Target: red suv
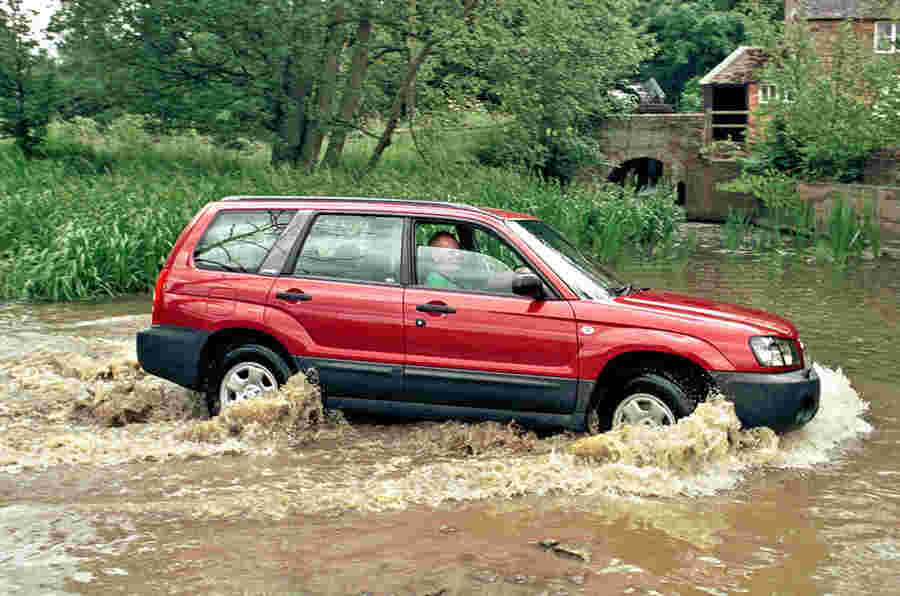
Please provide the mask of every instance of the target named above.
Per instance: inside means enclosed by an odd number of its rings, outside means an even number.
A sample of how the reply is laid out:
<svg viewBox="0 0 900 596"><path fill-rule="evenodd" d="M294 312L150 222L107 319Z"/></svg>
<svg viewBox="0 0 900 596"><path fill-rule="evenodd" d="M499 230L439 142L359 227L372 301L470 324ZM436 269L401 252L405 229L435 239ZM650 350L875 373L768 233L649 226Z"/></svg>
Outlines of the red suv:
<svg viewBox="0 0 900 596"><path fill-rule="evenodd" d="M233 403L274 390L297 370L319 377L327 408L419 418L517 420L528 425L599 431L624 423L667 425L687 415L715 388L732 400L744 427L765 425L781 431L804 425L817 413L821 384L790 321L763 311L622 284L543 221L521 213L431 201L313 197L229 197L204 207L179 237L158 278L154 293L152 326L137 335L138 356L144 370L189 388L205 391L212 415Z"/></svg>

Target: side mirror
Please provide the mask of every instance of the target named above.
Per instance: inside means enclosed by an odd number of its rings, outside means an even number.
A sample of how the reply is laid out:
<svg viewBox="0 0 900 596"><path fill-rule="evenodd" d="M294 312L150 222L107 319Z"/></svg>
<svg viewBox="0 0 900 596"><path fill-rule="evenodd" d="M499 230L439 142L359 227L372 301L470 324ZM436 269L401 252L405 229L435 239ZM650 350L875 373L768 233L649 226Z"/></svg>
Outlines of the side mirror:
<svg viewBox="0 0 900 596"><path fill-rule="evenodd" d="M535 274L531 272L516 273L512 281L512 290L515 295L528 296L536 300L541 300L545 297L543 289L543 285L541 279Z"/></svg>

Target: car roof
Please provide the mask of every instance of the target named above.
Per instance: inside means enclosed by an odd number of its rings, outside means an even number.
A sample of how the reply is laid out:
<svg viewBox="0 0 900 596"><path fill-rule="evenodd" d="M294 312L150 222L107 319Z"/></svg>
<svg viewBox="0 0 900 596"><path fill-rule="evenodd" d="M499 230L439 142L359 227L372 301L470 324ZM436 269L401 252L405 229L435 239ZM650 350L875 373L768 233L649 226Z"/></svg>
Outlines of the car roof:
<svg viewBox="0 0 900 596"><path fill-rule="evenodd" d="M221 202L258 202L275 203L290 202L311 205L318 203L325 203L335 205L343 203L352 204L358 207L385 206L414 206L419 208L415 210L418 214L429 214L422 208L430 208L437 209L441 212L433 215L446 215L448 211L459 211L467 213L477 213L503 219L538 219L532 215L501 209L487 207L482 208L462 203L398 198L310 196L263 196L242 195L224 197Z"/></svg>

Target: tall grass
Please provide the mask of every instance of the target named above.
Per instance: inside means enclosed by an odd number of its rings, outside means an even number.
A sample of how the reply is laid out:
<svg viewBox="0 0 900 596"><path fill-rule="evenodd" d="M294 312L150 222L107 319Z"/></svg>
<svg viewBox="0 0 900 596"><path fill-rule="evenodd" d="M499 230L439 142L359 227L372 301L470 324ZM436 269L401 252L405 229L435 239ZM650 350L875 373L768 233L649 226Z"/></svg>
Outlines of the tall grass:
<svg viewBox="0 0 900 596"><path fill-rule="evenodd" d="M89 119L53 125L47 147L50 159L26 160L13 145L0 145L0 298L62 301L143 292L151 289L159 269L179 232L201 206L227 195L246 194L378 196L441 200L497 207L534 214L555 226L581 247L593 251L595 237L605 234L605 224L587 225L591 215L603 211L607 202L620 199L612 189L564 188L524 172L478 166L472 157L472 136L462 131L440 136L421 134L416 148L410 135L400 135L376 170L363 176L372 141L358 137L348 144L344 167L307 173L291 168L269 166L266 148L247 140L235 140L239 149L223 149L196 135L155 137L145 132L140 118L126 117L102 131ZM645 209L645 217L634 216L628 236L640 244L654 238L670 238L678 223L660 220L660 212Z"/></svg>
<svg viewBox="0 0 900 596"><path fill-rule="evenodd" d="M828 217L823 221L817 221L814 208L805 202L789 210L776 210L771 212L765 229L758 228L752 223L753 217L742 211L731 210L721 231L723 247L730 250L745 248L764 250L781 249L788 239L781 233L785 230L794 248L803 251L809 250L831 262L844 266L854 259L861 259L868 249L877 260L881 253L881 234L879 217L876 204L873 200L860 209L844 201L839 194L835 199Z"/></svg>

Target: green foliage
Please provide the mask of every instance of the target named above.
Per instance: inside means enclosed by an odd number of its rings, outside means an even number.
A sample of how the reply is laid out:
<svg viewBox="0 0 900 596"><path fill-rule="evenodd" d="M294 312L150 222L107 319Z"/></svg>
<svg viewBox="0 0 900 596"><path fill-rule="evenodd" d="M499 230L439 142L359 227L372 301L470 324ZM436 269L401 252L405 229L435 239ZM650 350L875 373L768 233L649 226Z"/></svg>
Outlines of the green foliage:
<svg viewBox="0 0 900 596"><path fill-rule="evenodd" d="M699 83L701 76L694 76L685 83L678 102L678 111L683 113L702 112L702 97Z"/></svg>
<svg viewBox="0 0 900 596"><path fill-rule="evenodd" d="M864 247L863 227L852 206L844 203L841 197L836 197L827 222L830 243L835 261L839 264L845 264L851 256L861 254Z"/></svg>
<svg viewBox="0 0 900 596"><path fill-rule="evenodd" d="M846 265L853 259L862 259L868 250L876 260L881 255L881 242L880 221L873 201L865 208L858 210L837 195L834 199L828 218L823 222L817 222L815 211L811 205L804 202L788 211L776 211L763 221L765 227L754 227L754 214L736 210L729 210L729 215L721 231L723 247L732 251L747 248L772 251L783 256L788 240L802 255L813 249L816 255L842 266Z"/></svg>
<svg viewBox="0 0 900 596"><path fill-rule="evenodd" d="M648 31L655 36L660 51L652 58L641 65L641 76L645 78L654 77L670 98L680 98L689 80L701 77L725 58L736 47L744 41L744 16L734 9L733 3L714 0L697 0L686 2L664 0L645 4L634 15L634 20L646 23ZM690 111L683 106L679 106L679 111Z"/></svg>
<svg viewBox="0 0 900 596"><path fill-rule="evenodd" d="M465 130L434 134L424 163L408 135L401 136L382 167L362 177L374 140L357 137L349 144L344 166L312 172L270 165L264 147L240 151L218 148L202 135L156 136L147 133L140 118L126 117L103 130L84 118L51 126L47 147L51 160L27 160L15 146L0 147L0 297L39 300L69 300L149 291L167 254L182 228L203 204L231 194L329 195L407 197L469 203L534 214L557 228L580 247L591 252L596 236L606 234L604 222L619 221L628 226L627 241L639 242L646 251L651 243L672 238L682 214L670 198L623 199L621 188L613 186L593 190L563 186L517 170L476 166L474 160L458 159L468 148L470 134Z"/></svg>
<svg viewBox="0 0 900 596"><path fill-rule="evenodd" d="M739 178L719 185L720 190L750 194L765 208L767 213L792 213L801 206L796 193L796 181L784 173L773 168L769 168L759 173L752 173L746 170L742 172Z"/></svg>
<svg viewBox="0 0 900 596"><path fill-rule="evenodd" d="M590 136L574 134L555 134L551 131L544 135L543 142L538 138L537 131L514 126L505 126L484 131L476 137L478 144L474 152L475 158L483 165L494 167L508 167L534 171L546 179L554 179L563 184L568 184L573 180L581 168L604 163L606 158L597 141Z"/></svg>
<svg viewBox="0 0 900 596"><path fill-rule="evenodd" d="M77 97L65 106L66 114L115 113L116 108L151 115L162 131L192 129L224 139L241 136L272 143L272 162L314 168L322 159L330 166L338 165L343 141L333 142L339 136L380 123L382 128L365 131L381 138L373 148L368 167L373 169L391 145L398 125L446 111L479 95L489 95L535 145L525 156L531 166L545 166L551 171L565 170L570 153L586 145L585 121L613 110L607 91L636 72L637 65L650 54L648 39L627 20L637 0L597 3L561 3L554 0L412 0L408 2L277 2L249 3L236 0L158 0L147 3L123 3L116 0L67 0L55 20L55 30L66 34L60 50L67 84Z"/></svg>
<svg viewBox="0 0 900 596"><path fill-rule="evenodd" d="M25 156L34 157L41 155L41 145L46 135L47 126L62 99L52 63L33 36L31 21L36 12L24 6L23 0L1 0L0 5L0 136L14 139Z"/></svg>
<svg viewBox="0 0 900 596"><path fill-rule="evenodd" d="M671 190L661 186L649 192L635 194L634 189L610 184L601 187L599 193L603 198L596 203L588 218L584 236L597 256L606 262L615 262L629 246L651 252L656 248L671 246L685 217L683 209L676 204Z"/></svg>
<svg viewBox="0 0 900 596"><path fill-rule="evenodd" d="M890 137L896 139L900 139L900 74L895 73L894 75L885 80L883 85L880 88L875 102L872 107L873 111L873 116L880 125L886 129L886 134Z"/></svg>
<svg viewBox="0 0 900 596"><path fill-rule="evenodd" d="M763 26L757 34L768 45L764 47L771 57L761 76L762 84L775 86L780 100L762 104L757 116L768 123L750 146L752 154L751 170L762 171L774 168L803 180L821 181L856 182L861 181L865 160L878 148L900 144L900 127L893 125L890 85L895 79L896 63L891 56L872 54L871 39L861 39L855 35L851 22L839 23L833 36L824 31L814 38L803 23L786 23L782 29L765 31ZM882 110L872 108L871 98L882 98Z"/></svg>
<svg viewBox="0 0 900 596"><path fill-rule="evenodd" d="M738 250L743 246L747 238L751 237L753 232L752 215L742 210L736 210L729 207L729 212L726 220L722 228L722 238L724 247L729 250Z"/></svg>
<svg viewBox="0 0 900 596"><path fill-rule="evenodd" d="M722 159L729 160L734 159L739 156L745 155L743 145L730 139L714 140L700 148L700 155L706 159Z"/></svg>
<svg viewBox="0 0 900 596"><path fill-rule="evenodd" d="M631 24L630 17L638 4L636 0L595 3L568 3L551 0L522 0L515 11L509 11L511 3L505 2L503 16L483 26L483 35L465 39L453 53L457 66L467 72L478 72L491 82L490 95L505 115L509 116L503 136L495 135L481 157L487 163L520 164L540 171L543 175L567 181L581 163L596 162L600 157L590 133L598 121L618 114L622 109L608 93L636 74L638 65L652 54L651 40L641 28ZM449 75L441 84L448 87L463 87L472 81Z"/></svg>

